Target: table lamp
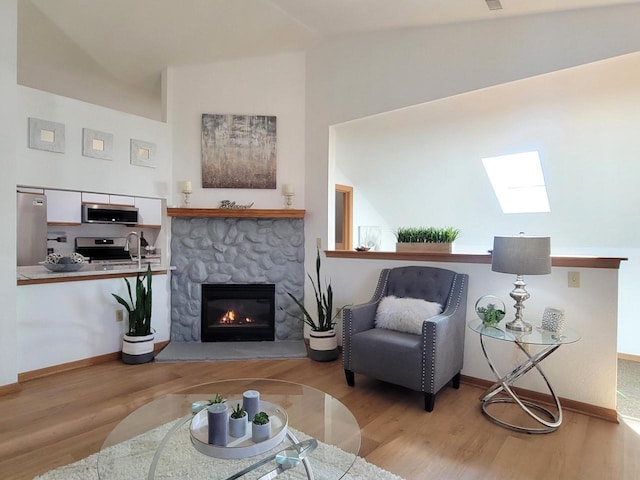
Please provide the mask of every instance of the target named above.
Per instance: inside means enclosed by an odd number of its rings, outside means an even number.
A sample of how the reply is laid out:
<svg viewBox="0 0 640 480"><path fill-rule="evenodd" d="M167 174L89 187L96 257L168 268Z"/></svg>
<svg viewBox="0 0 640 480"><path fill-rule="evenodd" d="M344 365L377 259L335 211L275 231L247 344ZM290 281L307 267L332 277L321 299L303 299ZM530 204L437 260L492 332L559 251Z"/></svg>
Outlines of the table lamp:
<svg viewBox="0 0 640 480"><path fill-rule="evenodd" d="M524 301L531 297L525 288L526 284L523 279L523 275L542 275L551 273L550 237L525 236L522 232L519 236L504 237L498 236L494 237L494 244L492 254L492 271L517 275L510 295L516 302L514 306L516 310L515 319L505 325L507 329L519 332L528 332L532 331L532 325L523 320Z"/></svg>

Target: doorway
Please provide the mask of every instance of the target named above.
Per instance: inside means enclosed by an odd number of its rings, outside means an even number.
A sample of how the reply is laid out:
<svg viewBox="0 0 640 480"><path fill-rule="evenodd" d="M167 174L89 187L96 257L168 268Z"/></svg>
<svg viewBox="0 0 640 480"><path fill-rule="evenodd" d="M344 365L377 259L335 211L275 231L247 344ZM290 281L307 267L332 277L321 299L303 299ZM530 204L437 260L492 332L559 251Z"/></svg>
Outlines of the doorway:
<svg viewBox="0 0 640 480"><path fill-rule="evenodd" d="M335 250L351 250L353 247L353 187L344 185L336 184L335 187Z"/></svg>

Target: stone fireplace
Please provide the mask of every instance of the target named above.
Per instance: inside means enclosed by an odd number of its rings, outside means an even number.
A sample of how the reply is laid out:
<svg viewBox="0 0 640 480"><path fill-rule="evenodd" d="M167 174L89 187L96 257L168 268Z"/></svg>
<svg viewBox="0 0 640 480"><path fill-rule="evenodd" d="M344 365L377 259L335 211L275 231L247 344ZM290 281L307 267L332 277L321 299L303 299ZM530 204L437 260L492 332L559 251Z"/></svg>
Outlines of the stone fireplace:
<svg viewBox="0 0 640 480"><path fill-rule="evenodd" d="M283 310L295 311L295 303L287 296L288 291L297 298L303 298L305 277L304 268L304 210L235 210L186 208L182 209L169 209L171 220L171 264L176 267L171 276L171 340L175 342L202 342L202 286L207 284L228 285L272 285L274 293L273 318L274 341L303 339L303 326L301 321L288 315Z"/></svg>

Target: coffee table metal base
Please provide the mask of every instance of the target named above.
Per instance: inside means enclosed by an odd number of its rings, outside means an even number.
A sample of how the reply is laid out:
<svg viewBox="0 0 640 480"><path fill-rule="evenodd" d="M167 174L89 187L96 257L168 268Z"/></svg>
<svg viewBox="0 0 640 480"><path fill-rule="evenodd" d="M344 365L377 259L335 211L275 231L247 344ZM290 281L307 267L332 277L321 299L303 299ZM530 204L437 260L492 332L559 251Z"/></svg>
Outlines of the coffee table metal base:
<svg viewBox="0 0 640 480"><path fill-rule="evenodd" d="M526 348L519 342L514 342L526 356L526 360L504 376L499 374L487 352L483 335L479 335L483 353L489 365L497 380L480 398L482 413L491 421L506 428L516 431L533 434L549 433L555 431L562 422L562 409L559 399L539 364L543 360L557 349L561 345L550 345L534 355L530 355ZM534 368L544 380L555 404L555 412L533 402L520 399L518 395L511 387L517 380ZM509 403L516 404L530 417L538 423L541 427L531 427L516 425L500 419L487 410L491 404ZM497 395L504 392L508 396L497 397Z"/></svg>

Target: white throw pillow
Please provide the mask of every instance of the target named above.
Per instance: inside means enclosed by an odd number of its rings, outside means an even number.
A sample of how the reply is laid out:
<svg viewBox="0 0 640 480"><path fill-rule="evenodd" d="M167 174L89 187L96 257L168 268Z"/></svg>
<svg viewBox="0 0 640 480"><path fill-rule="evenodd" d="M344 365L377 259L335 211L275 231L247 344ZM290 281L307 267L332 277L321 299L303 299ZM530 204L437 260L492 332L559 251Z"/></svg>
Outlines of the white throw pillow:
<svg viewBox="0 0 640 480"><path fill-rule="evenodd" d="M394 330L415 334L421 334L422 330L422 324L425 319L438 315L442 312L442 305L437 303L413 298L400 298L393 296L387 296L382 299L378 306L375 319L375 327Z"/></svg>

